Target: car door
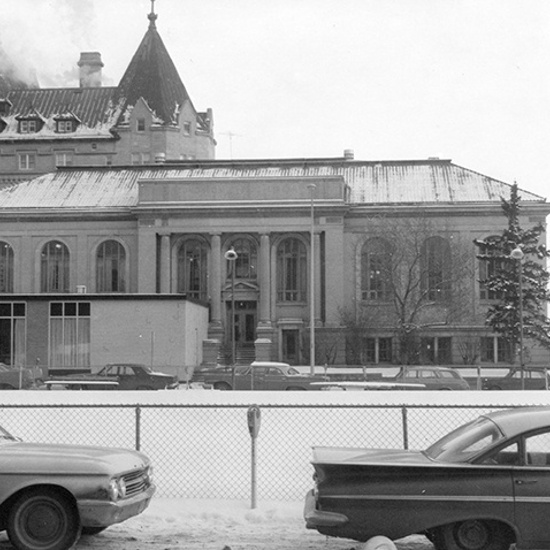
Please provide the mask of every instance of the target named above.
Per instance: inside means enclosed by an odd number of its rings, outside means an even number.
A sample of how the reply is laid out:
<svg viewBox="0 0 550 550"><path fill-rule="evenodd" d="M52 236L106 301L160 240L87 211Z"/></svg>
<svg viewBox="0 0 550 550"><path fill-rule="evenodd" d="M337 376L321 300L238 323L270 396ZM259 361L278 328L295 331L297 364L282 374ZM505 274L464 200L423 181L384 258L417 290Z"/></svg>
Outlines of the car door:
<svg viewBox="0 0 550 550"><path fill-rule="evenodd" d="M515 499L515 513L516 523L520 530L524 539L529 541L529 546L537 547L537 541L550 541L550 430L533 434L524 438L523 464L515 468L513 472Z"/></svg>
<svg viewBox="0 0 550 550"><path fill-rule="evenodd" d="M122 390L131 390L136 389L135 378L133 371L131 367L120 365L117 368L117 372L118 380L119 384L117 389Z"/></svg>

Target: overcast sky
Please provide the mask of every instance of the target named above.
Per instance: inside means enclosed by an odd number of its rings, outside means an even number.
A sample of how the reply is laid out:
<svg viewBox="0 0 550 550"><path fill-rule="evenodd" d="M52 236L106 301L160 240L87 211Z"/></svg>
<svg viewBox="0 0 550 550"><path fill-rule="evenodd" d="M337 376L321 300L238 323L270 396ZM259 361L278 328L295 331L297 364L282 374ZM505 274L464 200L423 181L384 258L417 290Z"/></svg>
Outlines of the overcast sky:
<svg viewBox="0 0 550 550"><path fill-rule="evenodd" d="M218 158L338 157L351 148L359 160L406 160L439 157L510 183L516 180L520 187L550 198L550 0L156 0L157 27L198 111L213 108ZM77 85L77 63L80 51L101 51L105 84L116 85L147 30L150 0L2 0L0 40L10 56L35 67L41 86Z"/></svg>

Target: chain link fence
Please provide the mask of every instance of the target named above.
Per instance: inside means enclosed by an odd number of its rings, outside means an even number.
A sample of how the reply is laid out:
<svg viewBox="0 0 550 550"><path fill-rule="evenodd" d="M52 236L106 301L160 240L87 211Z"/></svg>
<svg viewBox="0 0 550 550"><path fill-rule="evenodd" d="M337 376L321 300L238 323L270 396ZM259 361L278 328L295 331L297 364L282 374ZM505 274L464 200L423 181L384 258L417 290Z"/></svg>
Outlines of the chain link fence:
<svg viewBox="0 0 550 550"><path fill-rule="evenodd" d="M28 441L47 443L109 446L140 449L153 460L159 496L171 498L210 499L247 499L251 494L252 450L253 441L248 428L247 405L0 405L0 424L10 432ZM423 449L450 430L496 407L462 406L262 405L259 435L254 441L256 462L254 467L257 497L266 500L300 500L312 486L311 446L330 446Z"/></svg>

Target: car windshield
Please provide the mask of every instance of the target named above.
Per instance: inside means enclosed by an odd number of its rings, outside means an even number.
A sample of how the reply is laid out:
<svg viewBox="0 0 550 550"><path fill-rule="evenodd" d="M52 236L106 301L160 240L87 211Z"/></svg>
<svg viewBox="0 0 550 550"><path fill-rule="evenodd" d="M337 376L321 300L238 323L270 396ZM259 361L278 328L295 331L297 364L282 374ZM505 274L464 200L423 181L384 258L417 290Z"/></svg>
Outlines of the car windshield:
<svg viewBox="0 0 550 550"><path fill-rule="evenodd" d="M0 425L0 445L2 442L11 441L17 441L17 438L13 436L7 431L2 427Z"/></svg>
<svg viewBox="0 0 550 550"><path fill-rule="evenodd" d="M495 423L484 417L478 419L460 427L448 434L424 451L424 454L431 459L446 462L465 462L504 437L504 436Z"/></svg>

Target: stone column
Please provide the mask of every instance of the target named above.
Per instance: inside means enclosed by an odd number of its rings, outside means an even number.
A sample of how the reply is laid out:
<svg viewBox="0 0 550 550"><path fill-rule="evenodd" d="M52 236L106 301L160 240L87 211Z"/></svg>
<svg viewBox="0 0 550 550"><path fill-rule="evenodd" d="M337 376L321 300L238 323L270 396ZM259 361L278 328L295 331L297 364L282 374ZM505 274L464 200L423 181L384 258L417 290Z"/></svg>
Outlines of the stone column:
<svg viewBox="0 0 550 550"><path fill-rule="evenodd" d="M211 299L211 326L216 327L221 327L222 324L221 319L221 238L220 234L213 234L211 240L211 256L210 260L211 266L211 275L210 279L209 292Z"/></svg>
<svg viewBox="0 0 550 550"><path fill-rule="evenodd" d="M171 289L171 273L170 264L171 266L170 257L170 234L161 234L160 253L160 293L170 293Z"/></svg>
<svg viewBox="0 0 550 550"><path fill-rule="evenodd" d="M270 245L270 238L268 234L262 234L260 238L259 279L260 300L259 301L259 325L262 327L271 327L271 278Z"/></svg>
<svg viewBox="0 0 550 550"><path fill-rule="evenodd" d="M320 235L317 231L314 234L314 264L315 268L314 273L315 295L314 297L315 301L315 322L318 323L321 318L321 294L322 296L321 281L321 243Z"/></svg>

